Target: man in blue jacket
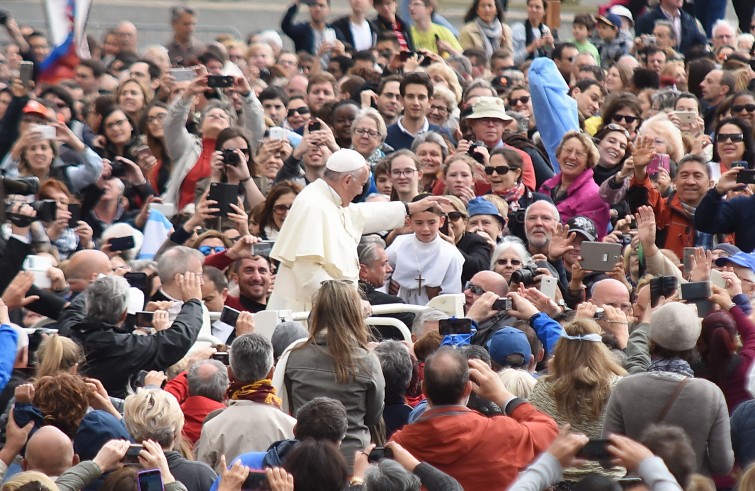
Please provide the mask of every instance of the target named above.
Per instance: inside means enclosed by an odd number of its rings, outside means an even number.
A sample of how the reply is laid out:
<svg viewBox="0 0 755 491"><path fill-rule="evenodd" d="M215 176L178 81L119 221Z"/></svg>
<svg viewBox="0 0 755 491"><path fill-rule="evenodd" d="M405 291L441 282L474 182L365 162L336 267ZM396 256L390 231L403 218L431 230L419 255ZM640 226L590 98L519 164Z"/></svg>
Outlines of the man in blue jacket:
<svg viewBox="0 0 755 491"><path fill-rule="evenodd" d="M667 20L671 22L674 27L677 39L679 40L679 51L685 54L692 48L697 45L705 45L707 41L705 33L701 31L694 17L682 10L683 0L661 0L659 5L654 9L647 12L637 19L635 29L636 35L648 34L652 35L657 20Z"/></svg>
<svg viewBox="0 0 755 491"><path fill-rule="evenodd" d="M752 252L755 248L755 229L752 225L755 221L755 196L733 198L728 200L723 200L727 193L741 185L736 182L738 173L743 169L738 167L728 171L721 176L716 186L710 189L696 208L694 221L696 230L713 234L735 234L735 244L744 252Z"/></svg>

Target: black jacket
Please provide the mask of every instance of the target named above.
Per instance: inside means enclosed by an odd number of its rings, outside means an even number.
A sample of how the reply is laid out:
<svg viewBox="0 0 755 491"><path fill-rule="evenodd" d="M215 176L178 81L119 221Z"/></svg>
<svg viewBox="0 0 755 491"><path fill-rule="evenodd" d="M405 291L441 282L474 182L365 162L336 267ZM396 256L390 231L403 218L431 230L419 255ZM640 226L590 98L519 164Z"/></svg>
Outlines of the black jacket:
<svg viewBox="0 0 755 491"><path fill-rule="evenodd" d="M315 35L312 27L309 22L294 23L293 21L298 11L298 3L295 3L288 8L281 22L281 29L294 43L296 52L301 51L305 51L313 55L316 55ZM325 26L330 28L330 25Z"/></svg>
<svg viewBox="0 0 755 491"><path fill-rule="evenodd" d="M462 237L456 245L464 258L464 261L461 278L463 284L470 280L475 274L481 271L489 269L491 257L491 251L487 242L484 238L474 233L465 232Z"/></svg>
<svg viewBox="0 0 755 491"><path fill-rule="evenodd" d="M685 54L693 47L699 45L704 45L708 42L705 33L701 31L697 24L696 19L684 10L680 10L681 20L681 38L679 41L678 51ZM661 10L660 5L654 9L648 11L636 20L635 32L637 36L644 34L652 34L656 21L661 20L668 20Z"/></svg>
<svg viewBox="0 0 755 491"><path fill-rule="evenodd" d="M359 289L364 292L366 300L372 305L382 305L398 303L405 303L405 301L399 297L378 291L372 286L359 280ZM394 314L379 315L376 317L392 317L404 323L410 331L414 320L414 313L398 313ZM395 332L395 329L390 328L391 331Z"/></svg>
<svg viewBox="0 0 755 491"><path fill-rule="evenodd" d="M209 489L217 478L215 471L208 465L202 462L188 460L180 455L178 451L165 451L165 456L171 473L175 479L185 485L188 491L205 491Z"/></svg>
<svg viewBox="0 0 755 491"><path fill-rule="evenodd" d="M85 297L81 294L61 315L60 325L72 325L70 337L79 343L85 351L86 363L83 370L86 375L99 379L111 396L123 398L127 395L126 390L129 380L141 370L164 370L181 360L195 342L202 326L202 304L198 299L192 299L184 303L181 310L173 323L169 328L152 335L145 336L116 331L115 326L104 324L93 324L85 321Z"/></svg>
<svg viewBox="0 0 755 491"><path fill-rule="evenodd" d="M350 19L348 15L335 20L332 25L336 33L337 39L350 47L355 48L353 34L350 27ZM366 19L371 31L372 45L373 47L376 43L379 29L372 21Z"/></svg>

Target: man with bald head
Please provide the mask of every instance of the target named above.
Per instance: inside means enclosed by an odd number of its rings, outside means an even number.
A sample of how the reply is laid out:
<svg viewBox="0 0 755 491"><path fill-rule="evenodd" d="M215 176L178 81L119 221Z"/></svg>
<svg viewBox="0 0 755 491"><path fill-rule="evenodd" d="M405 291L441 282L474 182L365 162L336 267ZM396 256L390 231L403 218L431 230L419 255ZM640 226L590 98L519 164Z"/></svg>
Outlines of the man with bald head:
<svg viewBox="0 0 755 491"><path fill-rule="evenodd" d="M25 456L22 463L23 471L39 471L54 479L79 462L79 457L75 454L72 441L68 436L55 426L47 425L37 430L27 443Z"/></svg>
<svg viewBox="0 0 755 491"><path fill-rule="evenodd" d="M88 249L79 251L72 255L68 263L65 268L65 275L71 291L70 301L86 289L100 274L107 275L112 274L112 268L109 257L103 252L93 249Z"/></svg>
<svg viewBox="0 0 755 491"><path fill-rule="evenodd" d="M472 309L473 305L487 292L493 293L499 297L505 297L509 291L508 285L504 277L495 272L486 270L476 273L466 284L464 288L465 302L465 311L477 324L477 331L471 340L471 344L485 346L495 332L507 326L511 326L516 320L505 311L496 312L489 309Z"/></svg>
<svg viewBox="0 0 755 491"><path fill-rule="evenodd" d="M137 35L137 29L135 25L128 21L121 21L116 29L117 37L121 53L137 53L138 40Z"/></svg>
<svg viewBox="0 0 755 491"><path fill-rule="evenodd" d="M632 313L632 305L629 292L626 286L621 282L612 278L608 278L598 281L593 285L589 302L605 310L603 319L598 322L606 333L609 333L615 340L615 348L622 350L626 348L629 337L628 323L620 323L628 319L621 317L620 312L629 317ZM618 316L622 318L613 318Z"/></svg>
<svg viewBox="0 0 755 491"><path fill-rule="evenodd" d="M419 460L434 466L455 478L465 490L505 489L515 480L519 470L526 466L553 441L559 431L556 423L525 400L517 398L506 389L498 376L490 367L480 360L467 360L455 349L446 345L428 357L425 364L422 392L427 398L429 407L420 418L394 433L391 439L405 448ZM497 404L507 417L501 416L487 417L466 407L467 402L472 391L479 396Z"/></svg>

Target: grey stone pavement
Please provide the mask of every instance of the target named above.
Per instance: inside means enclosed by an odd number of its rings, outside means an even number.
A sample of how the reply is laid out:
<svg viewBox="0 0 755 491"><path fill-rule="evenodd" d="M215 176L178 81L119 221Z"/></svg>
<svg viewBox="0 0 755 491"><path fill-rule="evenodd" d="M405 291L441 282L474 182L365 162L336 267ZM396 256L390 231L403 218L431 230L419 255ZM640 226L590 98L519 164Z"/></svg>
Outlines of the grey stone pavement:
<svg viewBox="0 0 755 491"><path fill-rule="evenodd" d="M139 27L139 43L141 47L156 43L163 44L170 38L169 13L171 7L178 4L188 4L199 12L199 26L197 36L204 41L210 40L220 33L230 33L244 38L248 33L267 28L274 28L280 32L280 20L291 0L175 0L93 0L88 31L100 38L104 32L122 20L129 20ZM42 0L0 0L0 8L7 9L21 23L44 29L45 21ZM563 40L571 37L571 20L575 12L597 12L597 6L608 0L580 0L578 4L567 4L562 6L562 25L559 31ZM440 13L460 27L464 13L471 0L439 0ZM525 20L526 9L524 0L509 0L508 24ZM348 0L332 0L332 18L348 13ZM727 19L736 20L730 4L727 13ZM3 29L0 33L0 42L7 40ZM306 18L306 13L302 13L299 18ZM285 42L291 45L288 39L283 36Z"/></svg>

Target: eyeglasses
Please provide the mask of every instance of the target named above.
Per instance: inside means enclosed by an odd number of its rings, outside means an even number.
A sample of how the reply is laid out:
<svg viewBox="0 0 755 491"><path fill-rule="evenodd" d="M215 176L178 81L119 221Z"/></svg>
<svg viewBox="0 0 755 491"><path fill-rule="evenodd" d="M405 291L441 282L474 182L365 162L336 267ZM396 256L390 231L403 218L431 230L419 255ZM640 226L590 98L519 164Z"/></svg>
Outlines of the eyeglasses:
<svg viewBox="0 0 755 491"><path fill-rule="evenodd" d="M464 291L469 290L475 295L481 295L487 292L486 291L486 290L468 281L465 285L464 290Z"/></svg>
<svg viewBox="0 0 755 491"><path fill-rule="evenodd" d="M443 106L435 105L431 105L430 107L430 111L436 111L439 113L443 114L448 113L448 108Z"/></svg>
<svg viewBox="0 0 755 491"><path fill-rule="evenodd" d="M147 117L147 123L150 124L157 122L161 122L165 120L167 116L167 112L165 113L161 113Z"/></svg>
<svg viewBox="0 0 755 491"><path fill-rule="evenodd" d="M563 148L560 152L568 156L570 155L574 155L575 156L579 159L583 159L587 157L587 154L583 151L578 150L573 148Z"/></svg>
<svg viewBox="0 0 755 491"><path fill-rule="evenodd" d="M391 176L398 178L399 177L404 176L408 177L412 177L417 170L418 169L411 168L408 168L404 169L395 169L391 170Z"/></svg>
<svg viewBox="0 0 755 491"><path fill-rule="evenodd" d="M746 110L746 111L750 113L755 112L755 104L738 104L732 106L732 112L737 113L741 112Z"/></svg>
<svg viewBox="0 0 755 491"><path fill-rule="evenodd" d="M717 141L720 142L724 142L728 140L728 141L737 143L739 142L743 142L744 140L744 135L740 133L736 134L723 134L723 133L717 135Z"/></svg>
<svg viewBox="0 0 755 491"><path fill-rule="evenodd" d="M226 247L222 246L214 246L202 245L204 246L199 246L198 249L204 256L209 256L212 254L214 254L222 252L226 250Z"/></svg>
<svg viewBox="0 0 755 491"><path fill-rule="evenodd" d="M626 122L627 124L631 124L638 120L640 118L633 116L623 115L617 114L612 115L612 120L617 123L621 122L622 120Z"/></svg>
<svg viewBox="0 0 755 491"><path fill-rule="evenodd" d="M372 138L378 137L380 133L378 131L366 129L367 128L356 128L355 127L354 132L356 135L363 136L367 135Z"/></svg>
<svg viewBox="0 0 755 491"><path fill-rule="evenodd" d="M112 129L116 127L120 127L124 126L129 122L128 119L120 119L122 120L113 121L105 125L107 129Z"/></svg>
<svg viewBox="0 0 755 491"><path fill-rule="evenodd" d="M530 96L520 96L522 97L514 98L510 98L509 101L509 105L513 107L520 103L526 105L530 100Z"/></svg>
<svg viewBox="0 0 755 491"><path fill-rule="evenodd" d="M453 212L449 212L447 215L448 219L454 222L466 217L466 215L460 212L455 211Z"/></svg>
<svg viewBox="0 0 755 491"><path fill-rule="evenodd" d="M521 261L517 259L513 259L501 258L496 261L496 264L505 266L506 265L510 264L513 266L519 266L523 263Z"/></svg>
<svg viewBox="0 0 755 491"><path fill-rule="evenodd" d="M305 115L310 113L310 109L306 106L304 106L294 109L289 109L287 113L288 118L295 116L294 115L298 113L300 115Z"/></svg>
<svg viewBox="0 0 755 491"><path fill-rule="evenodd" d="M485 167L485 172L487 175L491 175L495 172L499 174L500 175L504 175L511 171L512 169L511 167L505 166L499 166L491 167L493 166L489 167Z"/></svg>
<svg viewBox="0 0 755 491"><path fill-rule="evenodd" d="M283 215L287 213L291 208L291 207L292 206L288 205L278 204L280 205L275 205L273 208L274 213L278 215Z"/></svg>

